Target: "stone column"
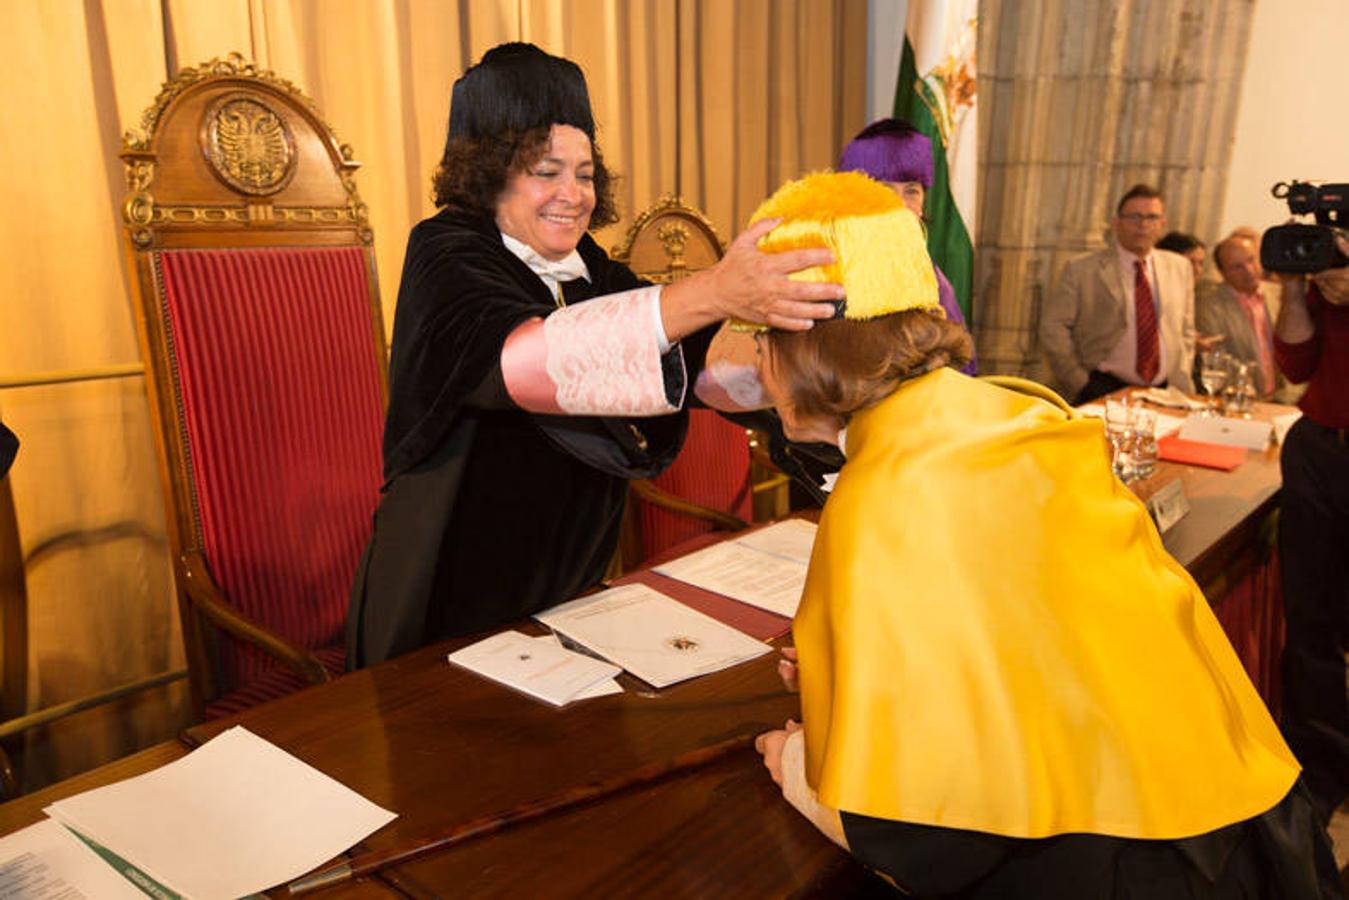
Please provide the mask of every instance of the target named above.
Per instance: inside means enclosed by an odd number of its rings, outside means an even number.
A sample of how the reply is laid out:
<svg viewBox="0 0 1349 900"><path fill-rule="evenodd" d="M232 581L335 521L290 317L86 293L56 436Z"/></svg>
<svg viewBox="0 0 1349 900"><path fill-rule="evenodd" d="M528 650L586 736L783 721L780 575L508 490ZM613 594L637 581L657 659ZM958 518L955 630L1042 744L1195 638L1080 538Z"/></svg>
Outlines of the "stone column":
<svg viewBox="0 0 1349 900"><path fill-rule="evenodd" d="M974 281L974 321L981 371L1048 379L1036 336L1041 301L1067 259L1102 247L1117 198L1134 183L1149 182L1165 193L1168 228L1195 233L1207 241L1216 237L1255 0L983 0L979 8L980 173Z"/></svg>

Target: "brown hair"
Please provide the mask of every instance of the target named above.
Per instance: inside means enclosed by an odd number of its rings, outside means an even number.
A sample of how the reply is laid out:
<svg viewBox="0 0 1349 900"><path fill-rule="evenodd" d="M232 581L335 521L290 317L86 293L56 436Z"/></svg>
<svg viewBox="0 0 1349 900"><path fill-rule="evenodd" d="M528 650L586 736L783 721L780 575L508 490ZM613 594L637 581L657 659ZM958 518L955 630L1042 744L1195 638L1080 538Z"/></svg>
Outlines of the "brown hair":
<svg viewBox="0 0 1349 900"><path fill-rule="evenodd" d="M448 141L441 161L432 179L433 197L437 207L451 207L490 219L495 217L497 203L511 175L527 170L541 159L548 147L551 128L534 128L526 131L479 137L460 137ZM613 223L618 219L612 196L614 178L605 166L598 145L592 142L591 149L594 165L594 185L596 204L590 219L590 228L595 229Z"/></svg>
<svg viewBox="0 0 1349 900"><path fill-rule="evenodd" d="M970 360L974 346L967 330L947 320L939 310L910 309L867 320L838 319L819 322L803 332L771 331L764 334L774 371L800 415L832 417L847 422L853 414L879 403L906 380L944 366L962 366Z"/></svg>
<svg viewBox="0 0 1349 900"><path fill-rule="evenodd" d="M1131 200L1139 198L1148 199L1157 199L1164 202L1164 198L1159 190L1145 183L1139 183L1130 188L1120 199L1117 205L1116 215L1120 215L1126 203Z"/></svg>

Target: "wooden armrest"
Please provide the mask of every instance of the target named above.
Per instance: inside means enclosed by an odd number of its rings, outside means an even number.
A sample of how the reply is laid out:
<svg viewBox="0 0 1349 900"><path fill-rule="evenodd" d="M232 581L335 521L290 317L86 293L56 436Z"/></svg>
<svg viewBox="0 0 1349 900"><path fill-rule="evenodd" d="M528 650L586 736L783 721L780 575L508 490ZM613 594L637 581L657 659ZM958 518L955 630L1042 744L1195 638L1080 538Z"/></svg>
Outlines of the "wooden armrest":
<svg viewBox="0 0 1349 900"><path fill-rule="evenodd" d="M212 623L233 635L258 647L291 667L311 684L320 684L331 680L331 676L317 657L243 615L224 600L218 587L209 573L205 560L198 551L191 551L182 557L185 588L190 600Z"/></svg>
<svg viewBox="0 0 1349 900"><path fill-rule="evenodd" d="M721 530L734 531L742 530L749 527L749 523L731 514L684 499L664 491L648 480L643 479L630 482L632 491L642 500L672 512L682 514L708 522Z"/></svg>

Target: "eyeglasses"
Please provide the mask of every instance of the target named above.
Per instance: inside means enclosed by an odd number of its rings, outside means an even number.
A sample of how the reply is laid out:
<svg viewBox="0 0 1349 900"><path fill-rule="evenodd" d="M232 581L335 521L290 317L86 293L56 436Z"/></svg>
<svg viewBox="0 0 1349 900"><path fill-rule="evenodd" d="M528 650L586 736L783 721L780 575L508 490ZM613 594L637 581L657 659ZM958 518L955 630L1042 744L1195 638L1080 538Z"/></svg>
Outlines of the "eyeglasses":
<svg viewBox="0 0 1349 900"><path fill-rule="evenodd" d="M1150 224L1155 224L1163 220L1164 216L1160 214L1152 213L1145 214L1144 213L1127 213L1118 215L1120 219L1135 225L1142 223Z"/></svg>

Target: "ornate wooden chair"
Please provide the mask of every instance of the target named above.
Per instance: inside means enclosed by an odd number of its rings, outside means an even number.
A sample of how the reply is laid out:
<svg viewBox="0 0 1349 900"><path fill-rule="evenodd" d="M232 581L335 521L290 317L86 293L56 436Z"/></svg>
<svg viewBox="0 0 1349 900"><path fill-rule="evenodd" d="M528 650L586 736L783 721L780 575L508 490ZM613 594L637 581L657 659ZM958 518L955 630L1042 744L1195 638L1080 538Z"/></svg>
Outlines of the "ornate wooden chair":
<svg viewBox="0 0 1349 900"><path fill-rule="evenodd" d="M635 481L632 485L641 547L634 548L631 532L624 553L625 568L714 529L737 530L747 527L753 511L754 484L747 431L710 410L693 409L690 416L689 433L682 451L672 466L655 479ZM636 218L622 242L612 248L610 255L644 278L657 283L670 283L719 261L726 245L706 216L677 197L666 194Z"/></svg>
<svg viewBox="0 0 1349 900"><path fill-rule="evenodd" d="M193 700L200 715L220 715L328 678L343 666L342 635L351 580L368 533L381 479L380 439L387 396L386 349L368 215L352 176L359 165L298 87L234 55L180 71L163 89L122 145L129 189L123 212L141 342L146 365Z"/></svg>

